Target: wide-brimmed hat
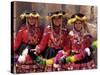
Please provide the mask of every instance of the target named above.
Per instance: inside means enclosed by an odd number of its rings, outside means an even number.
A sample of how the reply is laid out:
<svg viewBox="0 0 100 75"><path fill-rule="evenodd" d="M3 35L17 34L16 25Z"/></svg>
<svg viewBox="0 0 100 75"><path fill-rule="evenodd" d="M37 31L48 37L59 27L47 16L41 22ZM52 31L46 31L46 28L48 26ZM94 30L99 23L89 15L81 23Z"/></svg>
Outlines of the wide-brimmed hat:
<svg viewBox="0 0 100 75"><path fill-rule="evenodd" d="M66 13L63 11L54 11L56 12L52 12L47 15L49 16L46 16L46 19L52 19L56 17L66 17Z"/></svg>
<svg viewBox="0 0 100 75"><path fill-rule="evenodd" d="M83 14L79 13L72 15L72 17L68 20L68 24L71 25L75 24L73 23L76 22L78 20L85 22L86 22L88 18L86 18L88 17Z"/></svg>
<svg viewBox="0 0 100 75"><path fill-rule="evenodd" d="M38 12L34 11L30 12L25 12L20 15L21 20L22 19L30 17L38 17L39 19L40 16Z"/></svg>

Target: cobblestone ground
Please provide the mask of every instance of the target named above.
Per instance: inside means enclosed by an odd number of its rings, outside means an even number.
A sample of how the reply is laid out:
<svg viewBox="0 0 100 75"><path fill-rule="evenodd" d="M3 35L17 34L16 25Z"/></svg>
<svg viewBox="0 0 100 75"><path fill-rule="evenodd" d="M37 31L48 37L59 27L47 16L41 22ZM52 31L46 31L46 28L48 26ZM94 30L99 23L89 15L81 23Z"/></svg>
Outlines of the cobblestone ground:
<svg viewBox="0 0 100 75"><path fill-rule="evenodd" d="M94 60L92 60L86 63L77 64L73 63L69 63L60 65L60 67L59 68L55 68L51 65L47 66L40 65L34 62L30 64L29 63L23 64L17 64L16 67L16 73L26 73L39 72L48 72L61 71L65 71L78 70L83 70L92 69L96 69L97 65L95 64Z"/></svg>

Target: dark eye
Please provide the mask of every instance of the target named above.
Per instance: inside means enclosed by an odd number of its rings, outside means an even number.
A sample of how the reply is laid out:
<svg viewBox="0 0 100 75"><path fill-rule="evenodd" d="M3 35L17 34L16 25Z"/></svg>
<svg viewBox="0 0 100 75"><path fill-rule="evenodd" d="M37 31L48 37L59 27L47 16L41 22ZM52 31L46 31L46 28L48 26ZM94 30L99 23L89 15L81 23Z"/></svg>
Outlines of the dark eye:
<svg viewBox="0 0 100 75"><path fill-rule="evenodd" d="M80 24L82 23L77 23Z"/></svg>

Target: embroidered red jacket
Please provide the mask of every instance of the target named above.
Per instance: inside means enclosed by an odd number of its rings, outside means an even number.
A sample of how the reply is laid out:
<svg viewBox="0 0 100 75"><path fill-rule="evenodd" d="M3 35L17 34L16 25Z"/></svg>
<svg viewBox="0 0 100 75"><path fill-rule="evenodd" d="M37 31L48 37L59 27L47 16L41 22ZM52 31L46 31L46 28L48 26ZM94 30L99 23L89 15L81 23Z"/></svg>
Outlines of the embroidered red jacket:
<svg viewBox="0 0 100 75"><path fill-rule="evenodd" d="M88 34L87 32L84 36L84 34L80 32L79 34L74 32L75 31L72 31L70 32L72 36L71 37L72 48L72 52L78 53L75 55L75 56L77 60L81 60L83 57L84 59L85 53L84 49L87 48L89 48L91 44L91 39L93 38L89 35ZM82 35L79 35L80 34Z"/></svg>
<svg viewBox="0 0 100 75"><path fill-rule="evenodd" d="M56 49L60 49L61 48L67 52L68 52L69 55L71 48L71 44L70 39L66 30L62 30L62 31L61 35L60 35L55 38L53 34L54 34L54 33L51 28L50 26L47 26L44 31L44 33L42 39L40 43L36 48L37 49L37 53L41 53L43 51L45 51L43 50L47 47L45 46L51 47Z"/></svg>
<svg viewBox="0 0 100 75"><path fill-rule="evenodd" d="M27 27L25 25L21 27L17 33L17 34L14 40L14 51L19 48L19 45L20 47L21 43L30 44L38 44L40 41L42 36L42 32L43 32L41 28L39 27L35 28L33 35L31 36Z"/></svg>

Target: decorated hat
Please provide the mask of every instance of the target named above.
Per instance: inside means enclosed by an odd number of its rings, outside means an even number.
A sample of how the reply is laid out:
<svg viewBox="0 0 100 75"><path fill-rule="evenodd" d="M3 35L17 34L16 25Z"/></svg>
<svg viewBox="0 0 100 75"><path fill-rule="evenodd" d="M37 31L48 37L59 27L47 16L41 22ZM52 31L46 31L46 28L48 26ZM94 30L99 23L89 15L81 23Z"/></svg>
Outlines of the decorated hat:
<svg viewBox="0 0 100 75"><path fill-rule="evenodd" d="M31 11L33 12L25 12L20 15L20 18L23 19L29 17L40 17L39 13L35 11Z"/></svg>
<svg viewBox="0 0 100 75"><path fill-rule="evenodd" d="M87 21L87 16L83 15L85 14L78 13L73 15L72 16L68 21L69 26L70 25L74 25L72 24L78 20L83 21L85 21L83 22Z"/></svg>
<svg viewBox="0 0 100 75"><path fill-rule="evenodd" d="M48 14L49 15L45 17L48 19L51 19L55 17L65 17L66 15L67 14L63 11L54 11L56 12L52 12Z"/></svg>

